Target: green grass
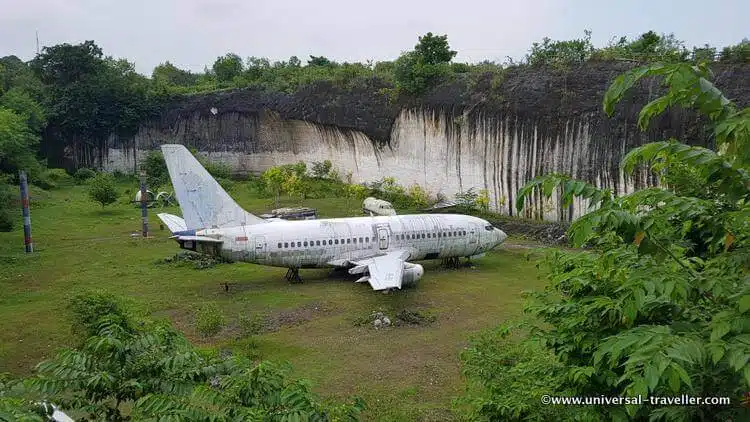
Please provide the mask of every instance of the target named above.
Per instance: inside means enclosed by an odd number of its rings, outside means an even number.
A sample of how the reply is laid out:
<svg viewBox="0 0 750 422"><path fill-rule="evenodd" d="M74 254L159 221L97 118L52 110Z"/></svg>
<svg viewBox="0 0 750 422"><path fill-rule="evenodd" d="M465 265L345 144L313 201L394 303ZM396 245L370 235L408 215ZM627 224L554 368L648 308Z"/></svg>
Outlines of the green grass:
<svg viewBox="0 0 750 422"><path fill-rule="evenodd" d="M140 209L123 201L103 209L89 200L82 185L45 192L33 187L31 214L35 253L24 255L21 225L12 233L0 233L0 321L0 371L21 375L30 373L34 365L61 347L69 346L72 334L66 298L85 289L102 289L126 298L136 309L169 319L199 347L227 349L257 357L292 361L297 375L311 379L317 391L325 397L343 398L357 393L370 405L365 419L390 420L451 420L451 400L463 391L459 354L471 333L494 326L521 313L521 291L540 288L535 263L540 254L536 249L501 249L475 261L476 269L443 270L436 261L425 261L425 275L415 288L389 294L375 293L366 283L358 284L340 276L330 278L328 270L301 270L305 283L292 285L282 280L286 270L239 263L225 264L204 270L170 264L158 265L154 262L180 252L167 231L160 231L155 209L150 212L152 239L131 238L131 233L140 232ZM356 319L375 310L390 311L391 316L403 309L430 311L438 320L429 326L401 327L379 330L354 324ZM215 338L202 338L195 329L195 309L205 301L217 304L228 324ZM262 314L281 322L278 330L243 339L239 322L239 315ZM321 217L351 216L359 204L347 206L345 199L329 198L305 201L304 205L318 208ZM254 197L246 185L238 183L231 194L248 210L257 214L273 208L272 200ZM136 184L120 185L120 190L136 191ZM228 294L220 284L226 282L231 285ZM175 207L165 211L179 214Z"/></svg>

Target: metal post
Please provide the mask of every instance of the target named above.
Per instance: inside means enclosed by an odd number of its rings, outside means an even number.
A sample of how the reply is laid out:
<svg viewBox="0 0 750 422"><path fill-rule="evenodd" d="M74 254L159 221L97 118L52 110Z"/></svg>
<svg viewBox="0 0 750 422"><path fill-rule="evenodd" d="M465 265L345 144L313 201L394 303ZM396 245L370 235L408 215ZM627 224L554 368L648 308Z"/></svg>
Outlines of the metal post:
<svg viewBox="0 0 750 422"><path fill-rule="evenodd" d="M148 235L148 227L147 204L148 199L147 197L146 178L146 174L144 170L141 170L140 175L140 185L141 199L142 221L142 235L145 239Z"/></svg>
<svg viewBox="0 0 750 422"><path fill-rule="evenodd" d="M31 229L29 205L29 200L27 178L26 172L22 171L19 173L20 185L20 189L22 205L25 251L27 253L33 252L33 246L31 233Z"/></svg>

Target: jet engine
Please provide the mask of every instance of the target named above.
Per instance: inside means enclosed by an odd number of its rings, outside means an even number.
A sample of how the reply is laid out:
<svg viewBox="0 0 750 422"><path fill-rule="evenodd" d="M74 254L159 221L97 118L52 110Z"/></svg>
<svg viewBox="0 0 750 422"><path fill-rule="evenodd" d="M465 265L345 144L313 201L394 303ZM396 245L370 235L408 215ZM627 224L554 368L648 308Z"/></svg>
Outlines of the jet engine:
<svg viewBox="0 0 750 422"><path fill-rule="evenodd" d="M402 278L402 287L411 286L415 285L418 280L423 276L424 272L423 268L420 264L404 263L404 268Z"/></svg>

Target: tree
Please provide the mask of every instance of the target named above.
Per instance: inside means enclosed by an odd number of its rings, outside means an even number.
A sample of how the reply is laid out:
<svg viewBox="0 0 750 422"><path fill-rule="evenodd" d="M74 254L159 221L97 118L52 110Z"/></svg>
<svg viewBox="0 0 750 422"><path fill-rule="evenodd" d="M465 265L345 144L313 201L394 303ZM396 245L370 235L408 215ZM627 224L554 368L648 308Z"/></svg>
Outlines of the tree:
<svg viewBox="0 0 750 422"><path fill-rule="evenodd" d="M155 67L152 73L152 79L156 81L162 81L168 84L178 86L187 86L194 85L197 81L197 75L187 71L178 68L168 61L164 62Z"/></svg>
<svg viewBox="0 0 750 422"><path fill-rule="evenodd" d="M0 96L0 108L4 108L12 110L17 114L25 118L28 128L36 134L40 134L46 125L46 112L42 106L29 95L24 88L16 86L10 89L4 95Z"/></svg>
<svg viewBox="0 0 750 422"><path fill-rule="evenodd" d="M419 42L412 51L403 54L394 62L394 78L399 89L414 95L420 95L449 75L451 70L449 63L457 52L450 50L447 40L447 35L436 36L428 32L426 35L419 37Z"/></svg>
<svg viewBox="0 0 750 422"><path fill-rule="evenodd" d="M295 198L302 199L304 194L304 185L303 178L299 176L297 172L288 172L284 181L281 186L284 191L288 193L291 197Z"/></svg>
<svg viewBox="0 0 750 422"><path fill-rule="evenodd" d="M280 167L276 166L268 169L264 172L261 177L265 184L267 189L273 194L275 201L275 206L279 208L279 200L283 185L287 178L287 173Z"/></svg>
<svg viewBox="0 0 750 422"><path fill-rule="evenodd" d="M728 46L722 49L720 54L719 61L729 63L750 63L750 39L744 38L741 42L733 46Z"/></svg>
<svg viewBox="0 0 750 422"><path fill-rule="evenodd" d="M116 188L116 184L113 176L108 173L100 173L91 180L89 190L89 195L92 200L99 203L104 207L115 202L118 198L119 194Z"/></svg>
<svg viewBox="0 0 750 422"><path fill-rule="evenodd" d="M41 171L41 166L37 160L34 153L38 144L39 140L38 136L31 130L27 124L28 119L12 110L0 107L0 173L9 173L15 177L20 170L27 171L32 179L39 175Z"/></svg>
<svg viewBox="0 0 750 422"><path fill-rule="evenodd" d="M487 189L481 189L476 199L476 204L479 209L485 212L489 212L489 193Z"/></svg>
<svg viewBox="0 0 750 422"><path fill-rule="evenodd" d="M45 48L32 62L31 67L44 85L47 92L45 107L48 111L48 124L42 144L42 153L54 164L62 165L66 149L71 150L73 163L76 167L93 166L92 157L99 157L110 134L115 133L121 136L131 135L137 127L143 116L150 108L147 96L148 80L135 72L133 65L125 60L117 60L108 57L104 58L101 49L91 40L78 45L63 44Z"/></svg>
<svg viewBox="0 0 750 422"><path fill-rule="evenodd" d="M596 406L556 408L555 420L743 420L750 417L748 409L738 406L743 395L750 387L750 312L750 152L750 108L739 109L709 81L710 72L705 65L657 64L634 69L616 78L604 96L604 111L611 116L615 106L633 86L646 77L664 77L667 93L645 105L639 116L639 126L645 130L651 119L671 106L694 109L706 117L719 151L683 144L675 140L653 142L633 149L623 158L622 167L626 175L643 165L667 183L618 197L611 192L560 174L545 175L530 182L518 192L516 206L521 211L527 199L538 193L547 198L559 191L563 204L570 204L576 196L590 202L590 211L572 223L567 234L575 246L590 245L590 253L553 252L547 259L549 285L545 291L531 294L527 310L532 320L502 327L486 339L476 339L463 357L468 377L484 386L473 411L489 419L548 419L549 407L539 409L537 397L521 397L515 391L556 396L660 397L687 394L691 396L722 396L731 398L731 405L718 406L702 405L680 407L657 405ZM518 344L507 335L518 332L522 339ZM525 355L514 352L513 344L530 353ZM541 379L547 383L542 391L535 380Z"/></svg>
<svg viewBox="0 0 750 422"><path fill-rule="evenodd" d="M427 206L429 201L429 197L426 191L416 183L409 188L408 193L413 205L417 207L422 208Z"/></svg>
<svg viewBox="0 0 750 422"><path fill-rule="evenodd" d="M310 66L331 66L335 64L336 63L332 62L327 58L323 56L317 56L309 55L310 59L307 61L307 65Z"/></svg>
<svg viewBox="0 0 750 422"><path fill-rule="evenodd" d="M365 186L358 184L347 184L345 187L345 192L347 200L347 210L351 209L350 208L350 201L353 200L356 202L360 202L364 200L367 195L368 190Z"/></svg>
<svg viewBox="0 0 750 422"><path fill-rule="evenodd" d="M447 39L447 35L438 36L434 35L430 32L418 38L419 42L414 48L415 53L419 56L423 64L434 65L448 63L456 56L457 52L450 49Z"/></svg>
<svg viewBox="0 0 750 422"><path fill-rule="evenodd" d="M232 80L243 72L243 61L239 56L233 53L227 53L226 55L218 57L214 63L212 69L216 77L219 82L228 82Z"/></svg>

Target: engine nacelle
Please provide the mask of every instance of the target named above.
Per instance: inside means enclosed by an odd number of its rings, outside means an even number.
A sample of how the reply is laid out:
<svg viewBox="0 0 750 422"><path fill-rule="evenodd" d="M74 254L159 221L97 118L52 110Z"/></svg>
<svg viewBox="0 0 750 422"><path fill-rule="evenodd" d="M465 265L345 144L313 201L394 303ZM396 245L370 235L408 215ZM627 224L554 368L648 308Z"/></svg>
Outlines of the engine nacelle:
<svg viewBox="0 0 750 422"><path fill-rule="evenodd" d="M415 285L418 280L422 278L424 271L422 266L418 264L404 263L404 268L402 276L402 285L403 287Z"/></svg>

